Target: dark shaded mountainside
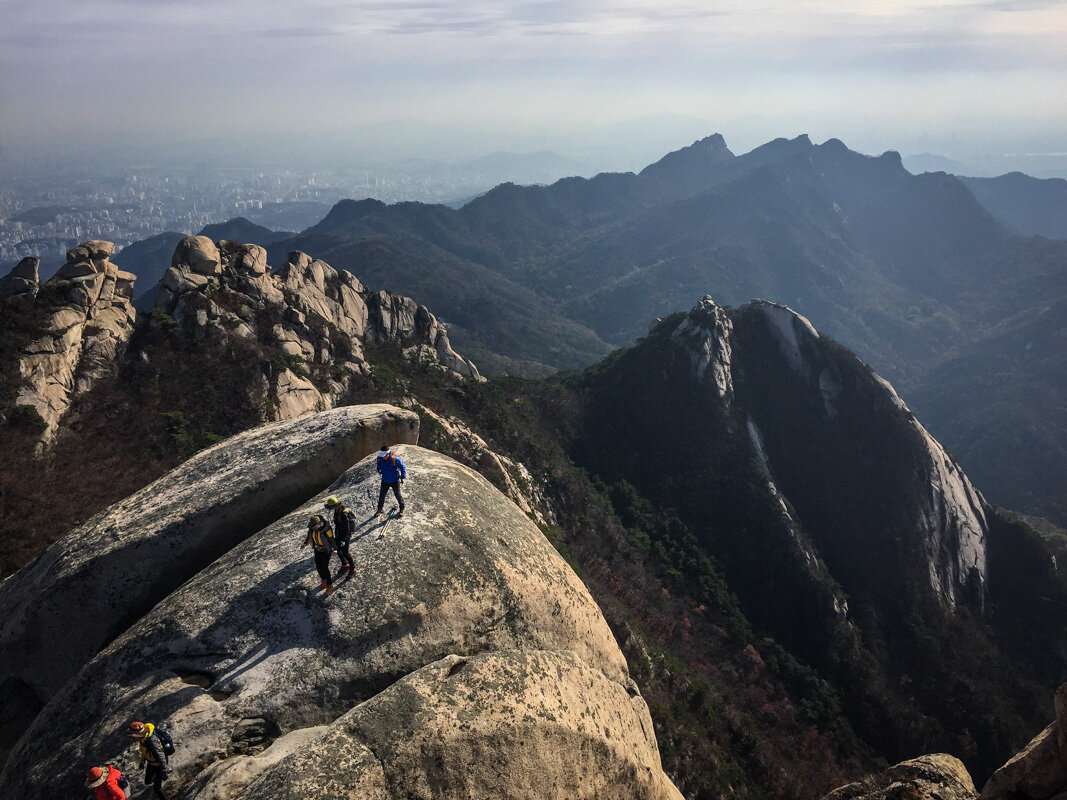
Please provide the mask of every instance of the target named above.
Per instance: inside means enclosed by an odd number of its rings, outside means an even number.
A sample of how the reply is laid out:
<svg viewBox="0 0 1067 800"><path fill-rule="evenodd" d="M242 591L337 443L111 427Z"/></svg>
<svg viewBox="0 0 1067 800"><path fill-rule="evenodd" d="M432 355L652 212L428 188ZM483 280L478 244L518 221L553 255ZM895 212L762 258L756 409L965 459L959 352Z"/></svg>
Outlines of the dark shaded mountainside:
<svg viewBox="0 0 1067 800"><path fill-rule="evenodd" d="M368 291L356 276L294 251L280 269L270 270L261 247L190 237L180 243L151 313L133 315L133 277L110 264L107 243L87 242L53 281L39 287L27 267L4 284L1 346L3 539L12 563L24 563L69 525L130 494L206 445L268 419L293 419L350 403L389 402L419 414L421 444L472 466L513 499L579 573L607 620L651 713L664 770L687 798L812 798L884 764L938 749L961 757L980 783L1047 722L1047 699L1065 675L1067 585L1049 543L1024 522L990 505L884 381L861 361L785 306L759 300L734 309L706 298L688 313L669 314L639 342L585 371L539 381L504 377L486 381L451 347L430 311L403 297ZM39 735L14 743L54 690L31 671L5 679L4 746L21 752L9 775L34 762ZM96 692L115 650L108 650L67 687L72 698ZM413 513L429 513L447 494L420 494L417 469L408 484ZM248 544L205 573L266 561ZM366 696L358 681L322 702L327 709ZM263 737L269 742L291 731L270 714ZM158 640L159 651L171 658L180 630ZM139 653L134 628L115 647ZM219 713L258 717L253 707L227 712L224 691ZM217 555L198 550L199 570ZM123 617L104 643L133 623ZM133 681L137 659L120 663Z"/></svg>
<svg viewBox="0 0 1067 800"><path fill-rule="evenodd" d="M316 253L331 263L357 272L372 285L404 287L441 313L458 345L487 371L542 375L547 369L583 366L642 335L650 321L684 307L709 290L728 305L761 296L790 304L886 375L968 468L976 470L997 502L1067 524L1067 496L1053 476L1067 474L1067 371L1063 358L1042 355L1061 346L1067 323L1067 242L1023 236L990 214L971 191L979 192L991 209L1011 205L1011 187L962 181L944 173L910 175L895 152L868 158L833 140L814 146L807 137L775 141L737 157L718 135L666 156L640 172L565 179L550 186L500 186L459 209L413 203L385 204L372 200L339 202L321 223L267 249L273 261L294 248Z"/></svg>

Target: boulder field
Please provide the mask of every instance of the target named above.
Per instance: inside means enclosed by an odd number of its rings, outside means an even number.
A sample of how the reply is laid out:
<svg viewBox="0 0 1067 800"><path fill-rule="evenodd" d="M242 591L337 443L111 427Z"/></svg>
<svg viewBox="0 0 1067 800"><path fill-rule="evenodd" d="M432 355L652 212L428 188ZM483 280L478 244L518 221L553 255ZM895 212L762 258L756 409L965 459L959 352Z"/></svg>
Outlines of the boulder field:
<svg viewBox="0 0 1067 800"><path fill-rule="evenodd" d="M0 777L0 796L67 796L78 791L85 765L109 762L129 771L137 757L123 729L133 718L158 723L170 730L178 746L167 791L182 798L594 798L681 798L662 770L649 713L610 630L587 589L528 518L485 479L446 456L410 445L394 448L407 465L406 514L387 523L374 515L379 483L373 454L363 459L324 490L229 547L136 620L60 687L15 746ZM357 571L326 598L304 541L308 519L332 493L348 503L359 523L350 547ZM186 471L187 491L219 480L216 474ZM70 537L62 543L74 552L79 540Z"/></svg>

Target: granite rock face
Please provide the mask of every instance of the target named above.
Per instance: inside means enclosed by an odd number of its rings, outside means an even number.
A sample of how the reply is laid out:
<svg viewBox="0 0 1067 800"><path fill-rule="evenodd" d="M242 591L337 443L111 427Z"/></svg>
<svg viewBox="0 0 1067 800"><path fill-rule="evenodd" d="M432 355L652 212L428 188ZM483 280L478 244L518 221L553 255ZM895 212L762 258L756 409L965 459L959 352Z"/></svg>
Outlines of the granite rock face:
<svg viewBox="0 0 1067 800"><path fill-rule="evenodd" d="M184 798L483 797L596 797L681 798L660 767L651 721L614 638L585 587L530 521L485 479L445 456L410 445L395 448L408 467L405 516L388 524L373 515L380 483L370 455L322 493L238 544L188 580L112 642L57 692L13 750L0 780L3 794L23 793L30 786L58 793L77 788L66 766L91 758L131 767L129 742L121 730L132 716L164 723L180 743L170 787ZM324 597L308 551L301 548L309 515L321 511L327 494L338 494L355 512L360 523L350 546L357 570ZM66 723L55 731L57 713Z"/></svg>
<svg viewBox="0 0 1067 800"><path fill-rule="evenodd" d="M0 280L0 301L11 297L24 297L30 300L36 295L39 285L39 259L34 257L25 257L9 273Z"/></svg>
<svg viewBox="0 0 1067 800"><path fill-rule="evenodd" d="M75 394L86 392L101 379L115 372L120 357L133 331L136 314L132 304L135 275L121 270L109 260L114 246L109 242L92 240L69 250L66 264L46 283L36 289L37 265L25 258L6 281L9 285L24 288L20 293L33 299L36 322L35 337L18 355L21 380L15 403L33 406L47 425L44 435L45 442L52 439Z"/></svg>
<svg viewBox="0 0 1067 800"><path fill-rule="evenodd" d="M822 800L976 800L977 794L970 776L963 764L953 756L945 754L931 754L903 762L866 779L837 789L825 796Z"/></svg>
<svg viewBox="0 0 1067 800"><path fill-rule="evenodd" d="M815 569L818 558L842 562L830 554L850 548L850 543L821 541L819 527L840 527L837 521L813 520L835 505L829 498L804 499L799 487L816 484L835 485L838 496L848 494L857 507L892 506L898 530L908 532L902 543L908 560L925 572L928 593L949 611L960 604L980 608L984 598L987 572L986 543L989 528L985 501L956 463L915 418L891 386L853 356L824 340L809 321L785 306L757 299L735 310L720 307L707 296L673 330L670 341L691 364L692 380L708 386L717 400L743 419L755 454L784 510L806 533L798 534L796 545ZM858 475L815 478L826 465L857 460L847 446L821 444L878 432L892 425L893 456L900 462L900 472L914 475L905 487L897 481L892 498L863 495L887 482ZM799 414L782 417L783 405L809 416L801 423ZM741 392L736 385L738 373L746 378ZM849 539L865 535L860 528Z"/></svg>
<svg viewBox="0 0 1067 800"><path fill-rule="evenodd" d="M212 330L254 341L277 351L269 392L274 419L290 419L331 408L344 401L350 377L369 374L370 366L364 355L364 343L398 342L409 359L427 362L462 377L482 380L476 366L452 350L445 329L427 309L413 300L385 292L369 292L355 276L301 252L292 252L284 266L272 273L262 247L223 240L216 244L203 237L188 237L178 245L170 269L165 274L155 299L155 309L204 340ZM318 383L309 380L311 370L329 376Z"/></svg>
<svg viewBox="0 0 1067 800"><path fill-rule="evenodd" d="M418 416L390 406L356 406L338 409L306 419L267 425L241 434L200 453L150 485L86 522L0 585L0 648L5 653L0 670L0 685L5 686L4 728L24 727L29 721L24 715L39 707L111 640L181 584L237 544L328 485L356 460L376 450L382 442L415 443L418 437Z"/></svg>

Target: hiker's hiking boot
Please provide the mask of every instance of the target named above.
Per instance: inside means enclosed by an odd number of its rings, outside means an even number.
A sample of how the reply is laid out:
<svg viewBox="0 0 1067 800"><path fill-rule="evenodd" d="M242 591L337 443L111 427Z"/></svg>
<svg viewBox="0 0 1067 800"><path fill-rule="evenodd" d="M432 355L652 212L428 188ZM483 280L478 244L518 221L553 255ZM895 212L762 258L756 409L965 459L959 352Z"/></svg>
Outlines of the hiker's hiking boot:
<svg viewBox="0 0 1067 800"><path fill-rule="evenodd" d="M383 515L383 509L379 509L375 512L374 517L379 517Z"/></svg>
<svg viewBox="0 0 1067 800"><path fill-rule="evenodd" d="M333 592L335 587L333 585L329 585L325 590L323 593L323 597L328 596Z"/></svg>
<svg viewBox="0 0 1067 800"><path fill-rule="evenodd" d="M395 516L396 520L404 517L404 512L400 510Z"/></svg>
<svg viewBox="0 0 1067 800"><path fill-rule="evenodd" d="M319 586L319 590L325 589L328 585L329 583L326 579L322 580Z"/></svg>

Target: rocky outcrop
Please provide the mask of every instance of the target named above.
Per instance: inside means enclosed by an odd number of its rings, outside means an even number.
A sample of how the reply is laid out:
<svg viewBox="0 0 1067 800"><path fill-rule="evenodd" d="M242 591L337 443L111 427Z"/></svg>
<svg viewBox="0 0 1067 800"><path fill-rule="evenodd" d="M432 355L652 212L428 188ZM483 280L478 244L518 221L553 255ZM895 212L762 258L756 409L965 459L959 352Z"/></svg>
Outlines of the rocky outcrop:
<svg viewBox="0 0 1067 800"><path fill-rule="evenodd" d="M710 295L706 295L702 300L673 331L671 338L689 354L696 380L710 382L723 400L729 404L733 394L733 380L731 372L732 350L731 336L733 325L725 309L716 305Z"/></svg>
<svg viewBox="0 0 1067 800"><path fill-rule="evenodd" d="M540 489L535 483L533 477L524 464L493 450L483 438L457 418L441 415L409 398L407 405L439 426L439 435L446 441L434 449L442 450L487 477L511 499L519 508L540 526L552 521L551 512Z"/></svg>
<svg viewBox="0 0 1067 800"><path fill-rule="evenodd" d="M25 257L9 273L0 280L0 300L4 300L10 297L24 297L31 301L39 289L39 269L40 259L33 257Z"/></svg>
<svg viewBox="0 0 1067 800"><path fill-rule="evenodd" d="M23 716L39 708L97 652L166 595L238 543L329 484L352 463L385 443L416 443L418 436L418 416L389 406L345 407L304 420L267 425L238 435L194 456L180 467L83 524L0 585L0 648L4 653L0 675L6 701L18 708L4 707L0 715L7 730L19 730L30 721Z"/></svg>
<svg viewBox="0 0 1067 800"><path fill-rule="evenodd" d="M115 371L118 359L133 331L136 314L132 304L135 275L121 270L109 260L114 246L109 242L91 240L68 251L66 264L38 290L34 299L34 310L37 318L34 338L18 356L21 381L15 404L33 405L47 425L44 435L46 441L54 437L57 426L69 407L75 394L87 391L99 380ZM25 260L16 268L31 297L37 268Z"/></svg>
<svg viewBox="0 0 1067 800"><path fill-rule="evenodd" d="M372 455L355 466L326 491L235 546L176 590L110 644L59 691L19 742L0 777L1 793L75 791L67 766L91 758L131 767L128 742L121 731L131 714L165 723L180 743L171 786L186 798L481 797L596 797L681 798L661 769L649 715L610 631L584 586L529 520L484 478L444 456L414 446L396 448L408 467L407 514L386 528L373 514L379 484ZM351 548L357 571L324 598L307 550L301 549L309 514L320 511L327 492L346 500L360 521Z"/></svg>
<svg viewBox="0 0 1067 800"><path fill-rule="evenodd" d="M993 774L981 791L981 800L1064 800L1067 796L1067 683L1059 687L1054 698L1055 721L1034 738L1026 747Z"/></svg>
<svg viewBox="0 0 1067 800"><path fill-rule="evenodd" d="M962 763L955 757L945 754L932 754L903 762L864 780L839 788L824 796L823 800L976 800L977 796L971 777Z"/></svg>
<svg viewBox="0 0 1067 800"><path fill-rule="evenodd" d="M796 523L795 545L815 570L818 557L835 562L835 553L854 550L851 541L869 534L859 528L845 541L826 541L819 528L846 529L828 518L844 495L852 494L857 509L891 504L906 552L905 560L923 570L929 594L950 610L961 603L980 609L985 594L987 521L985 502L956 463L915 418L890 385L846 351L824 340L808 320L781 304L755 300L735 310L720 307L707 295L671 332L670 341L689 363L691 379L709 389L747 431L753 452L785 514ZM823 484L836 486L836 498L805 498L802 487L819 483L803 477L856 458L849 444L860 430L866 434L892 426L892 440L900 471L913 474L906 486L898 485L893 498L874 497L874 490L886 483L854 475L822 479ZM783 417L782 406L791 406L795 413Z"/></svg>
<svg viewBox="0 0 1067 800"><path fill-rule="evenodd" d="M334 407L348 394L350 377L369 374L371 368L363 353L365 343L399 342L409 359L430 363L463 377L482 380L475 365L452 350L445 329L428 310L411 299L382 292L369 292L355 276L301 252L290 253L288 263L272 274L263 247L227 241L215 243L201 236L187 238L180 243L156 297L155 310L168 316L203 340L211 330L254 341L275 351L270 388L274 419L288 419Z"/></svg>

